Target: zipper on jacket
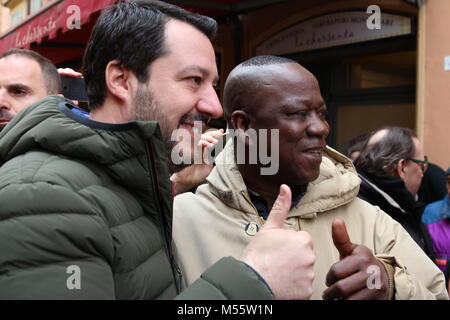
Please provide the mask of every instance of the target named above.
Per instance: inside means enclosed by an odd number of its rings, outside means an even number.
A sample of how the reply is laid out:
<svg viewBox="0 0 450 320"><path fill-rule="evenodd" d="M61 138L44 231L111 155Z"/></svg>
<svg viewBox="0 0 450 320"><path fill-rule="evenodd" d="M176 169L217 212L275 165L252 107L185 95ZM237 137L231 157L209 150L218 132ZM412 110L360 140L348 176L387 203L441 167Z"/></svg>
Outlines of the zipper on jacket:
<svg viewBox="0 0 450 320"><path fill-rule="evenodd" d="M148 149L151 162L151 167L153 178L154 176L153 182L157 200L157 206L162 217L163 229L163 235L166 246L167 253L169 257L169 261L171 265L173 278L174 278L174 283L178 294L181 292L182 276L181 270L176 262L173 254L171 242L171 238L169 224L165 215L161 207L162 199L161 191L159 187L159 180L157 172L155 165L155 160L153 152L153 143L151 139L149 139Z"/></svg>

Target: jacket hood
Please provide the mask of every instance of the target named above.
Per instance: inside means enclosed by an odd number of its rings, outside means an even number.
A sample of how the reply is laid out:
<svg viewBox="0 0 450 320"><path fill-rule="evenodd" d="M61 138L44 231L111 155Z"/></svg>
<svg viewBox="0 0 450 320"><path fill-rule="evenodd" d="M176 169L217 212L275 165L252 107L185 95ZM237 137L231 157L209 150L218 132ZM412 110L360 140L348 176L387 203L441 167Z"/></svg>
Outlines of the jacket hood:
<svg viewBox="0 0 450 320"><path fill-rule="evenodd" d="M142 122L138 121L121 124L112 124L97 122L73 113L70 109L74 107L69 100L56 96L49 96L22 110L0 133L0 165L13 158L32 150L38 150L54 154L94 165L99 165L119 184L137 191L145 192L151 182L148 172L150 170L149 153L153 153L152 157L156 166L156 170L165 179L159 179L160 187L163 186L164 192L171 194L170 187L168 182L169 172L166 164L165 149L157 122ZM164 180L168 186L164 185ZM149 147L151 143L153 148Z"/></svg>
<svg viewBox="0 0 450 320"><path fill-rule="evenodd" d="M357 195L359 190L360 180L350 159L347 158L333 149L327 146L323 153L319 177L308 184L307 191L300 201L295 207L291 209L289 216L298 216L304 218L314 218L319 213L330 210L352 201ZM235 162L233 141L230 139L222 152L217 158L215 167L207 179L208 184L211 188L213 193L227 205L235 209L246 212L251 212L256 210L252 204L246 186Z"/></svg>

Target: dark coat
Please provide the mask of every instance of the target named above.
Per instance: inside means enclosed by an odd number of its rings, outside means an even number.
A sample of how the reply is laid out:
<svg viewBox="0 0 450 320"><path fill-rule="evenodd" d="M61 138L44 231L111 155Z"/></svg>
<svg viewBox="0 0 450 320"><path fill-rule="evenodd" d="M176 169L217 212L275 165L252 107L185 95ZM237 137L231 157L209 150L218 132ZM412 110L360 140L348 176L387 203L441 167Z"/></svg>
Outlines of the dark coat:
<svg viewBox="0 0 450 320"><path fill-rule="evenodd" d="M380 208L403 226L404 228L429 257L434 261L435 255L430 236L426 228L421 221L421 217L424 207L422 203L416 201L413 196L406 188L405 184L401 179L390 176L382 172L369 172L366 170L359 169L358 173L362 181L358 197Z"/></svg>
<svg viewBox="0 0 450 320"><path fill-rule="evenodd" d="M423 177L418 194L420 201L426 205L443 199L447 194L447 177L446 173L443 169L436 165L430 163Z"/></svg>

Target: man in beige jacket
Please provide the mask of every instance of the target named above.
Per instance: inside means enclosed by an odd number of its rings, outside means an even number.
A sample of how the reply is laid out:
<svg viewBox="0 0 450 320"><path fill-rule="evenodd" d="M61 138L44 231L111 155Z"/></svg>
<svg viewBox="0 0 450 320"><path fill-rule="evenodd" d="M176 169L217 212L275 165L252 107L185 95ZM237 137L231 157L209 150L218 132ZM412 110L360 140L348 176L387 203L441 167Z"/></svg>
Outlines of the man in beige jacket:
<svg viewBox="0 0 450 320"><path fill-rule="evenodd" d="M312 238L316 257L312 299L448 299L443 275L400 225L379 209L357 198L360 181L350 160L327 146L325 141L329 128L326 118L326 108L316 78L293 60L270 56L259 56L240 64L229 74L224 91L224 111L230 128L236 130L216 160L216 166L207 179L207 183L199 187L195 194L185 193L175 198L173 236L186 282L191 283L207 268L224 256L239 257L246 245L264 224L277 196L281 184L288 184L292 190L292 206L285 224L285 229L306 231ZM267 159L260 151L268 146L271 161L270 166L275 168L275 174L269 173ZM267 141L270 133L269 144L260 143Z"/></svg>

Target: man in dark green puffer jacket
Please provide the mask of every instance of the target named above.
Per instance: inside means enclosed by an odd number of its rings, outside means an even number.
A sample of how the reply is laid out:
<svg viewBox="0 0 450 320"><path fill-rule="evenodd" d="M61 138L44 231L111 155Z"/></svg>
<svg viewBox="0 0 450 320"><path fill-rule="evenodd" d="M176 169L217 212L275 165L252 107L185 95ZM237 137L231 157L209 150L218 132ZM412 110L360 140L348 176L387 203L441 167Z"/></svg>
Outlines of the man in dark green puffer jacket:
<svg viewBox="0 0 450 320"><path fill-rule="evenodd" d="M163 146L155 122L138 122L110 125L85 119L71 112L68 101L55 96L50 96L28 108L13 119L12 124L5 128L1 138L0 201L0 298L63 298L137 299L172 298L177 294L173 273L168 256L169 248L171 208L171 192L165 163ZM80 269L81 289L71 289L70 265ZM253 281L260 298L267 298L271 295L254 274ZM227 259L218 268L237 268L237 272L252 273Z"/></svg>
<svg viewBox="0 0 450 320"><path fill-rule="evenodd" d="M90 119L79 115L69 101L55 96L49 96L19 113L0 134L0 299L167 299L175 297L181 290L181 281L171 240L172 194L167 165L167 150L171 148L170 135L174 129L183 128L192 133L192 122L221 116L221 107L213 88L218 79L213 48L207 36L212 36L216 28L215 22L208 18L191 14L168 4L151 1L130 1L112 6L103 13L95 27L86 51L84 72L91 105ZM306 234L282 229L291 202L289 188L282 187L280 197L264 227L244 251L240 261L227 257L217 263L177 297L183 299L237 299L310 298L312 285L314 256L310 239ZM191 141L181 147L187 154L191 149Z"/></svg>

